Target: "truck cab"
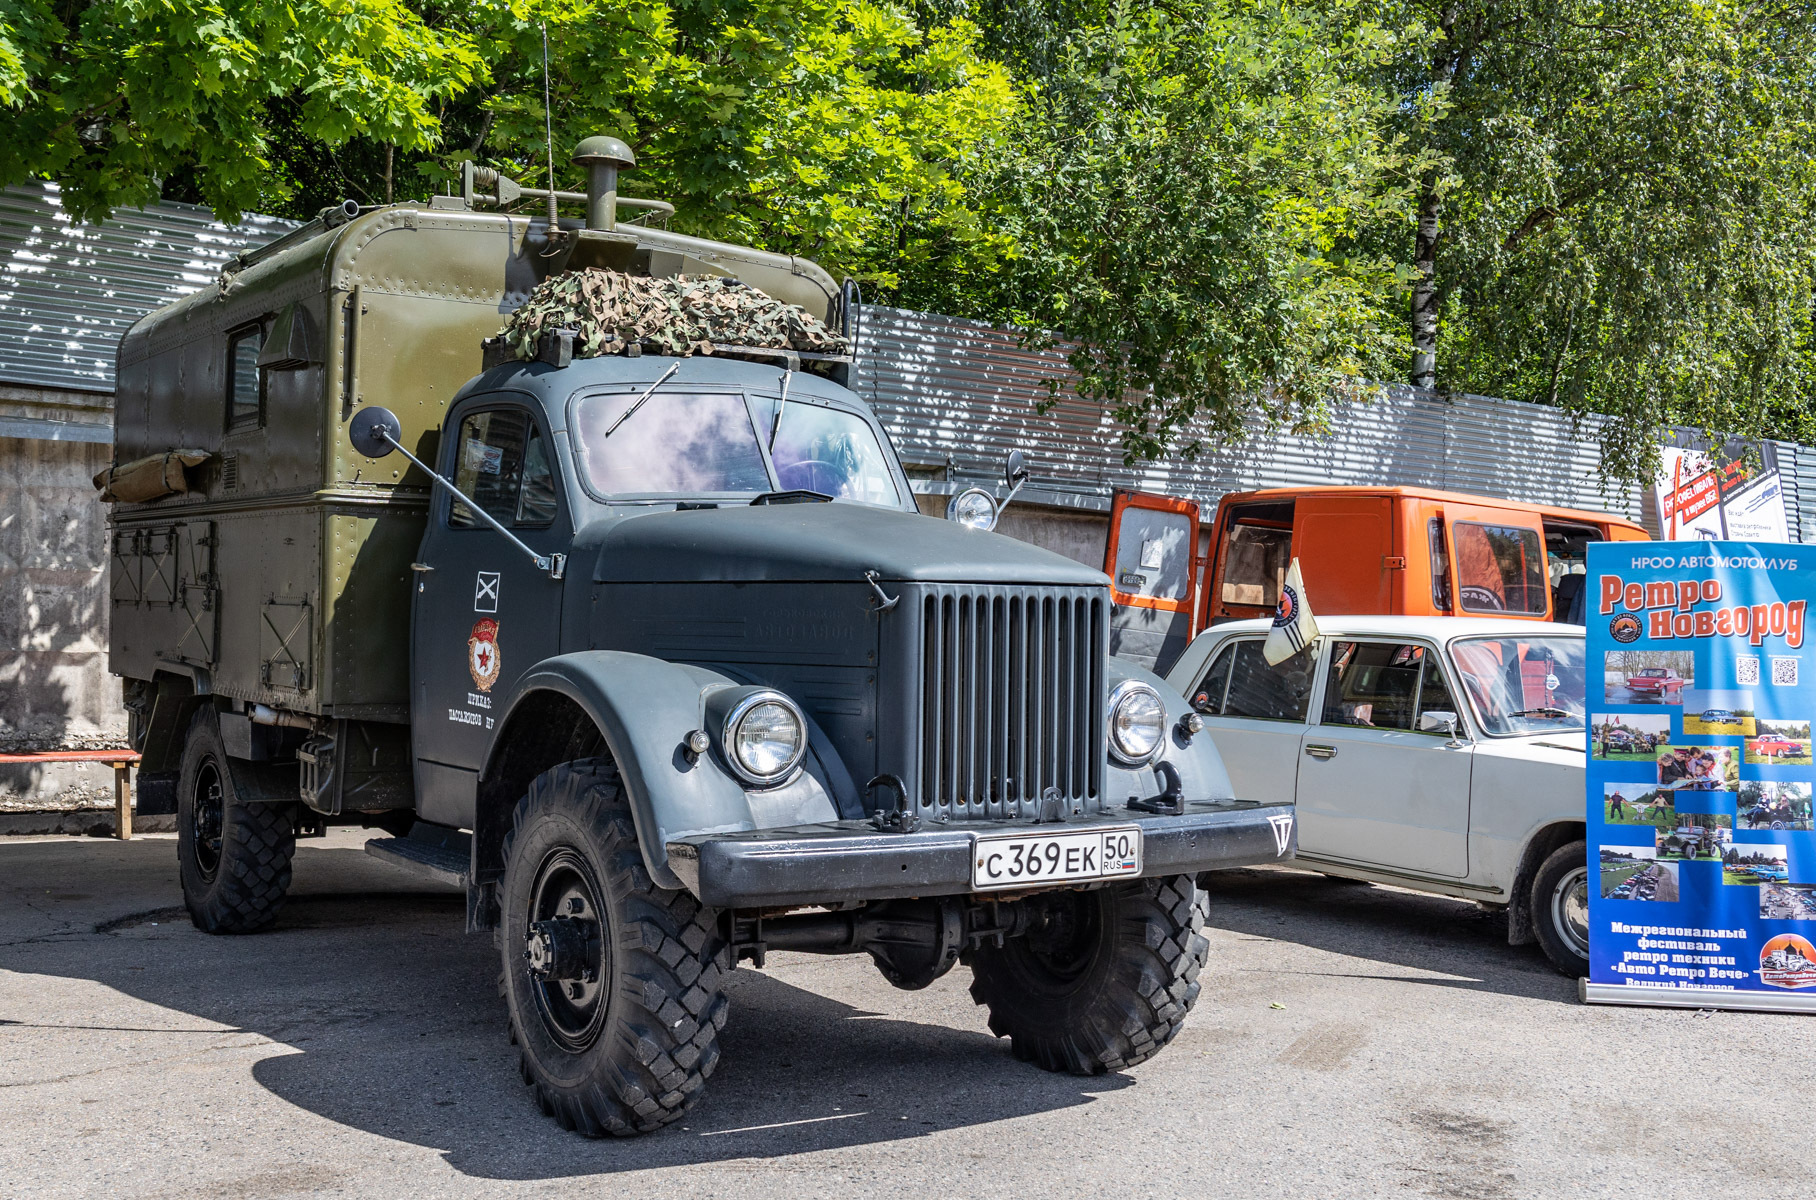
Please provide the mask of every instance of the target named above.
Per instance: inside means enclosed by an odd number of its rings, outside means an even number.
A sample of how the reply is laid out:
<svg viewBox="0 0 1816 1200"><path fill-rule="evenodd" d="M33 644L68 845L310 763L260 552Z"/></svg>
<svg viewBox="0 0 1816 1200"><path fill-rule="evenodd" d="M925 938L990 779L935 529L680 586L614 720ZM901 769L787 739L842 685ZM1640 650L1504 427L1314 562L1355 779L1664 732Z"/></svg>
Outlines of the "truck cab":
<svg viewBox="0 0 1816 1200"><path fill-rule="evenodd" d="M1138 1064L1170 1042L1194 1002L1206 953L1198 872L1291 857L1293 808L1236 797L1199 717L1160 677L1108 655L1110 591L1103 573L984 529L919 515L887 432L847 384L853 356L765 344L691 343L645 327L591 358L569 328L508 345L498 327L518 307L642 279L674 279L678 307L699 278L730 278L791 304L788 327L852 332L852 295L812 263L615 220L622 142L590 138L575 156L590 174L584 224L480 210L531 191L470 168L464 194L431 204L338 210L231 266L213 286L144 319L122 343L114 479L157 477L165 490L115 491L111 664L122 680L142 769L141 810L177 813L179 879L192 920L209 933L255 932L280 917L297 839L348 822L378 827L373 854L465 888L469 930L491 931L524 1078L547 1113L585 1135L646 1132L685 1113L716 1065L728 972L773 950L867 954L891 985L917 989L963 964L994 1031L1042 1068L1089 1074Z"/></svg>

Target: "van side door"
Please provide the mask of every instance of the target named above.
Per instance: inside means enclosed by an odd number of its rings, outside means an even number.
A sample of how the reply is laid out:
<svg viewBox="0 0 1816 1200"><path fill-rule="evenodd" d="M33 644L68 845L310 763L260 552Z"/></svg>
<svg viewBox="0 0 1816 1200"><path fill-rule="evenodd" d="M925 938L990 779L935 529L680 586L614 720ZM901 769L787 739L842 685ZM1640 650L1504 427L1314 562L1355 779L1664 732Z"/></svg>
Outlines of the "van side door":
<svg viewBox="0 0 1816 1200"><path fill-rule="evenodd" d="M1199 505L1193 501L1169 496L1119 492L1114 498L1104 568L1112 582L1110 653L1164 675L1185 649L1191 638L1198 579Z"/></svg>

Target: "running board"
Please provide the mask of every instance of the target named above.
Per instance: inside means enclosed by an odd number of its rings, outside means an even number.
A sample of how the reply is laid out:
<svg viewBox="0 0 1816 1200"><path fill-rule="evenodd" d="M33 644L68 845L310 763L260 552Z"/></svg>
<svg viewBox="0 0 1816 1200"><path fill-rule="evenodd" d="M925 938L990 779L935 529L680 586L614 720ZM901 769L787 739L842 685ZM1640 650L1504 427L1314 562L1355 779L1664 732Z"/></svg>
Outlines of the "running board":
<svg viewBox="0 0 1816 1200"><path fill-rule="evenodd" d="M470 836L462 832L419 822L406 837L373 838L364 846L369 855L422 879L462 889L466 889L470 858Z"/></svg>

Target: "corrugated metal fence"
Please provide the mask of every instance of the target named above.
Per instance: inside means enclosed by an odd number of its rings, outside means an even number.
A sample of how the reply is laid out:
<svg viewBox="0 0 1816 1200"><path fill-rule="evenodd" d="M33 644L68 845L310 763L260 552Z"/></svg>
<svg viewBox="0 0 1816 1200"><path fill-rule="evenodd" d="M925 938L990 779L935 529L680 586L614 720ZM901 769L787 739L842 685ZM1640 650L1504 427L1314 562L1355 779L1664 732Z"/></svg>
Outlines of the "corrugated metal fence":
<svg viewBox="0 0 1816 1200"><path fill-rule="evenodd" d="M73 223L60 207L56 184L42 183L0 189L0 380L70 390L112 392L116 343L135 320L158 307L200 289L215 278L221 264L233 254L276 237L297 224L287 219L250 215L233 227L217 221L208 209L165 202L143 210L121 209L100 226Z"/></svg>
<svg viewBox="0 0 1816 1200"><path fill-rule="evenodd" d="M863 310L857 389L885 421L903 457L920 475L933 470L952 483L995 483L1008 449L1019 447L1032 458L1042 499L1077 508L1106 509L1112 487L1215 500L1227 492L1266 487L1326 484L1425 486L1612 512L1643 520L1639 488L1605 488L1600 473L1599 419L1582 420L1545 406L1476 396L1448 396L1392 384L1373 402L1338 405L1325 436L1257 433L1235 448L1208 450L1196 460L1123 466L1108 411L1078 399L1061 352L1023 349L1016 334L971 320L871 306ZM1777 442L1793 537L1816 537L1816 450ZM1046 415L1038 412L1051 380L1059 383L1058 402Z"/></svg>

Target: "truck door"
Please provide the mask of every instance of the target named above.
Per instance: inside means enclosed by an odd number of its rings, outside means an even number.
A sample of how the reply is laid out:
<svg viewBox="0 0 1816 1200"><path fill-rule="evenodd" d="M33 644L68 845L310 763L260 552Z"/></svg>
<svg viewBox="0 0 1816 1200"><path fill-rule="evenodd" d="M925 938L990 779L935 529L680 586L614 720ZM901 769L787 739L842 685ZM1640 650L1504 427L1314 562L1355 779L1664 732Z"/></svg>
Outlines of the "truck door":
<svg viewBox="0 0 1816 1200"><path fill-rule="evenodd" d="M437 492L416 564L412 630L412 728L419 812L426 820L460 826L471 825L476 783L503 706L523 671L559 651L561 583L442 490ZM571 541L571 521L548 432L537 414L517 404L481 401L479 407L461 409L455 434L440 455L441 470L465 493L539 554L563 553Z"/></svg>
<svg viewBox="0 0 1816 1200"><path fill-rule="evenodd" d="M1110 653L1164 675L1190 640L1197 580L1199 507L1196 502L1176 497L1120 492L1114 497L1104 568L1113 581Z"/></svg>

